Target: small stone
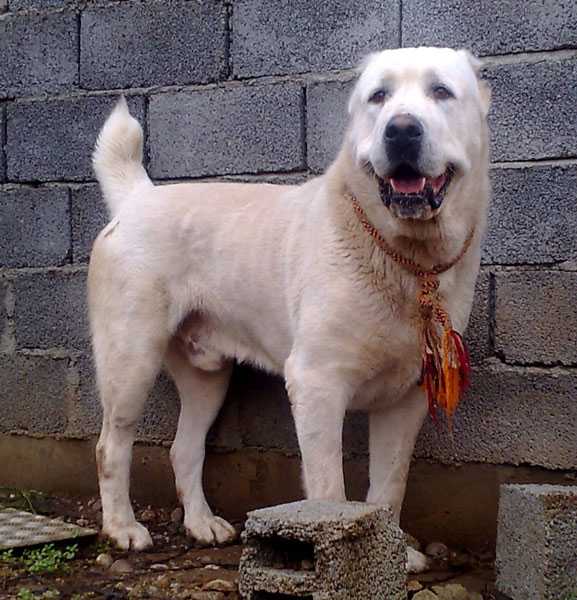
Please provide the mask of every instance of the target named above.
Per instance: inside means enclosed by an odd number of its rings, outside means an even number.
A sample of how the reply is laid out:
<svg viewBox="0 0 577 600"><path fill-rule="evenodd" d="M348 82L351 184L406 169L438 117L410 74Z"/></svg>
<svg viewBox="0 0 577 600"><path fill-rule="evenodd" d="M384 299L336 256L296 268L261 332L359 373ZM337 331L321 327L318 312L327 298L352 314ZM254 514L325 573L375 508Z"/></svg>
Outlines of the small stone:
<svg viewBox="0 0 577 600"><path fill-rule="evenodd" d="M221 568L217 565L213 564L208 564L204 566L203 569L210 570L218 570Z"/></svg>
<svg viewBox="0 0 577 600"><path fill-rule="evenodd" d="M110 569L109 567L110 572L120 574L125 574L133 572L135 570L132 566L127 560L123 559L118 559L111 564Z"/></svg>
<svg viewBox="0 0 577 600"><path fill-rule="evenodd" d="M107 553L101 553L96 557L95 562L98 565L104 568L110 568L114 561L111 555Z"/></svg>
<svg viewBox="0 0 577 600"><path fill-rule="evenodd" d="M438 596L429 590L423 590L418 592L413 596L412 600L439 600Z"/></svg>
<svg viewBox="0 0 577 600"><path fill-rule="evenodd" d="M469 593L462 585L458 584L447 584L443 586L438 585L432 587L433 591L436 593L439 600L469 600Z"/></svg>
<svg viewBox="0 0 577 600"><path fill-rule="evenodd" d="M423 588L422 584L417 580L409 580L407 583L407 591L412 592L414 592L422 590Z"/></svg>
<svg viewBox="0 0 577 600"><path fill-rule="evenodd" d="M226 592L236 591L236 586L233 582L226 580L221 579L217 579L209 582L203 586L203 590L209 591Z"/></svg>
<svg viewBox="0 0 577 600"><path fill-rule="evenodd" d="M457 568L466 566L471 563L471 558L469 554L465 552L457 551L450 551L448 559L450 565Z"/></svg>
<svg viewBox="0 0 577 600"><path fill-rule="evenodd" d="M183 521L184 516L184 512L182 507L176 507L171 513L170 518L173 523L178 524L182 523Z"/></svg>
<svg viewBox="0 0 577 600"><path fill-rule="evenodd" d="M436 559L440 559L448 557L449 552L448 547L444 544L440 542L432 542L427 545L425 550L425 554L426 554L432 558Z"/></svg>
<svg viewBox="0 0 577 600"><path fill-rule="evenodd" d="M154 563L149 566L150 569L153 570L160 571L167 570L170 568L166 565L161 563Z"/></svg>
<svg viewBox="0 0 577 600"><path fill-rule="evenodd" d="M140 516L140 520L145 523L148 522L152 521L155 519L156 515L155 511L150 508L152 507L148 507L141 512Z"/></svg>

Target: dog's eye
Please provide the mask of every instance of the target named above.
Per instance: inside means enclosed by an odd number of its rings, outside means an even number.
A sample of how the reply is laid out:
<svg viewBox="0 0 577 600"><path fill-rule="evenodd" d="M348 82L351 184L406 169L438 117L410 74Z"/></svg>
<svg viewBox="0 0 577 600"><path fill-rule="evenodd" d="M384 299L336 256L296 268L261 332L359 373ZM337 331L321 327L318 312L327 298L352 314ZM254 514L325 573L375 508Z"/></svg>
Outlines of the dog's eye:
<svg viewBox="0 0 577 600"><path fill-rule="evenodd" d="M376 104L382 104L385 100L388 94L387 90L383 89L380 89L376 91L369 97L369 103Z"/></svg>
<svg viewBox="0 0 577 600"><path fill-rule="evenodd" d="M453 93L447 86L440 84L435 84L432 89L432 94L435 99L440 100L446 100L456 97Z"/></svg>

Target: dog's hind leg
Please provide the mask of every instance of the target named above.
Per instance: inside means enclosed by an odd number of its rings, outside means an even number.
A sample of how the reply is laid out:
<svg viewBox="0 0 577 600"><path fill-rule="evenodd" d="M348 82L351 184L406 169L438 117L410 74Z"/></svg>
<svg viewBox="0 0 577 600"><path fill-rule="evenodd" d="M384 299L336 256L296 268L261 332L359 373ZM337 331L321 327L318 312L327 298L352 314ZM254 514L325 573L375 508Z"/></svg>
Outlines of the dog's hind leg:
<svg viewBox="0 0 577 600"><path fill-rule="evenodd" d="M89 284L93 345L98 385L103 412L103 425L96 449L96 453L103 517L103 533L117 543L120 548L141 550L151 545L152 541L147 529L136 521L129 497L130 471L133 444L137 426L148 394L161 367L169 337L162 298L156 298L154 289L137 290L130 286L130 295L122 293L128 286L116 285L113 289L111 281L101 272L94 274Z"/></svg>
<svg viewBox="0 0 577 600"><path fill-rule="evenodd" d="M177 494L185 510L184 523L188 534L201 543L209 545L226 543L236 537L236 530L223 519L213 515L204 495L202 477L205 454L205 443L206 435L224 401L233 365L226 363L211 366L211 371L193 365L179 340L173 339L168 350L165 361L166 367L174 380L180 396L181 409L176 436L170 452L171 459L175 475Z"/></svg>

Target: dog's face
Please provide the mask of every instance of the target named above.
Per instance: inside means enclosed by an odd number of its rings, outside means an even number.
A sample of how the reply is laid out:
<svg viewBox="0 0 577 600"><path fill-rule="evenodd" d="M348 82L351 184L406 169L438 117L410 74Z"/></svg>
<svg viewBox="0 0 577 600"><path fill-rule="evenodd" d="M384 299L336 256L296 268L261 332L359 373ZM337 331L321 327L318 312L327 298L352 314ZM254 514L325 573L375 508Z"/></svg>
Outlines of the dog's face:
<svg viewBox="0 0 577 600"><path fill-rule="evenodd" d="M476 72L479 63L467 52L441 48L415 48L390 50L369 56L349 102L350 123L347 140L352 146L352 154L358 166L378 178L381 201L398 219L429 220L442 210L456 181L467 174L482 150L484 132L483 125L489 105L488 93L479 82Z"/></svg>

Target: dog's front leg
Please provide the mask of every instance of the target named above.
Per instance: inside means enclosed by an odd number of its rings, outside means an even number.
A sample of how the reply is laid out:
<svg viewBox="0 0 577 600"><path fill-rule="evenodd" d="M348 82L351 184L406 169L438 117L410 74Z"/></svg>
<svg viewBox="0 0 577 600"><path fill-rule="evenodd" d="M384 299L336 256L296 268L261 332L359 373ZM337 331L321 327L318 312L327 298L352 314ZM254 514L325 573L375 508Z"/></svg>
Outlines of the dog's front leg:
<svg viewBox="0 0 577 600"><path fill-rule="evenodd" d="M338 501L346 501L344 481L342 453L342 434L344 417L348 400L347 387L335 373L301 366L297 358L291 357L287 362L285 374L301 455L305 491L307 499L328 499Z"/></svg>
<svg viewBox="0 0 577 600"><path fill-rule="evenodd" d="M410 464L416 440L427 412L427 404L423 391L416 387L412 391L388 409L370 413L370 486L366 502L390 507L395 521L399 523L401 510L406 488ZM408 547L407 568L409 572L420 572L428 568L428 560L424 555Z"/></svg>

